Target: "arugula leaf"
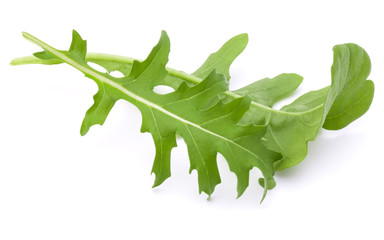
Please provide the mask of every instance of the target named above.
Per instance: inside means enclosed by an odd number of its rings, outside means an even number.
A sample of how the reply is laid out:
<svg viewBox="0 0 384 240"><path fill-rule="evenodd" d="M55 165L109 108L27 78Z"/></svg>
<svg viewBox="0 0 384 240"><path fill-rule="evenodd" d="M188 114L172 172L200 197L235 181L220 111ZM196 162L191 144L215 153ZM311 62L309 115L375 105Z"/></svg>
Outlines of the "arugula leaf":
<svg viewBox="0 0 384 240"><path fill-rule="evenodd" d="M254 167L260 168L264 178L258 181L264 188L263 200L267 191L275 186L274 172L296 165L304 159L308 151L307 142L315 139L322 126L327 129L341 129L365 113L371 104L374 90L373 81L367 80L370 70L370 59L362 48L354 44L338 45L334 47L334 63L332 67L332 85L325 88L307 93L279 110L273 108L274 103L295 91L302 81L302 77L296 74L282 74L273 78L265 78L233 92L228 91L229 68L234 59L243 51L248 41L247 34L241 34L231 39L215 53L210 55L203 65L192 75L166 67L170 46L168 35L163 31L159 42L144 61L114 55L86 53L86 42L75 30L69 51L62 51L55 49L25 32L24 37L42 47L45 51L26 57L15 59L11 64L15 65L37 63L50 65L64 62L75 67L97 83L99 90L94 97L94 103L86 114L81 127L81 134L85 135L93 124L103 124L116 101L120 99L125 99L138 107L142 114L143 119L141 131L151 133L156 147L156 154L152 171L156 176L154 188L170 177L170 155L172 148L176 146L175 134L182 136L188 147L191 170L196 169L198 173L199 191L211 195L216 185L221 182L216 162L216 153L221 153L226 159L232 172L236 174L238 181L238 197L246 190L249 180L249 171ZM152 92L157 85L168 85L176 90L172 93L161 95ZM103 74L88 66L89 61L103 66L108 72ZM118 70L123 73L124 78L115 78L107 73Z"/></svg>
<svg viewBox="0 0 384 240"><path fill-rule="evenodd" d="M248 186L249 171L254 167L258 167L265 178L272 181L274 173L272 163L280 158L280 154L268 150L262 143L261 138L265 134L266 126L262 123L243 126L236 124L248 109L250 104L250 97L240 97L228 102L218 101L207 109L205 104L215 98L220 94L228 90L228 84L224 75L213 71L203 80L192 87L183 82L172 94L160 95L153 92L153 88L168 75L165 66L168 60L170 45L168 35L163 31L159 42L153 49L146 60L142 62L133 61L129 75L123 78L115 78L105 73L100 73L89 66L86 62L85 41L74 31L70 50L66 52L57 50L28 34L23 34L26 38L38 44L48 53L80 70L88 77L94 80L99 85L99 91L94 97L94 104L87 112L82 125L81 134L84 135L92 125L103 123L116 100L125 99L138 107L142 114L143 119L141 131L152 133L156 148L156 155L152 171L156 176L154 186L159 185L170 176L170 151L176 144L176 134L182 136L188 147L191 170L196 169L198 173L199 191L211 195L216 185L221 182L216 162L216 155L219 151L226 159L231 170L238 176L238 195L240 196ZM266 182L264 197L269 186Z"/></svg>

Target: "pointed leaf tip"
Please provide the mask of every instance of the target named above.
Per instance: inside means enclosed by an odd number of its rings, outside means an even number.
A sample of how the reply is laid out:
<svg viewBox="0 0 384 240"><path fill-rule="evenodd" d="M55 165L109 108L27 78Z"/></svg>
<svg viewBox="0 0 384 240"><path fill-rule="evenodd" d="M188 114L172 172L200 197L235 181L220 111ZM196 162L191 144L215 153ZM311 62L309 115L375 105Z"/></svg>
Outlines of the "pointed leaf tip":
<svg viewBox="0 0 384 240"><path fill-rule="evenodd" d="M245 191L245 187L244 189L238 190L237 194L236 199L238 199L242 196Z"/></svg>
<svg viewBox="0 0 384 240"><path fill-rule="evenodd" d="M239 34L233 38L238 38L243 40L245 44L246 43L247 45L249 38L249 37L247 33L243 33Z"/></svg>
<svg viewBox="0 0 384 240"><path fill-rule="evenodd" d="M162 30L161 33L160 42L165 42L166 45L170 45L170 40L168 35L166 31L164 30Z"/></svg>
<svg viewBox="0 0 384 240"><path fill-rule="evenodd" d="M33 36L27 32L23 31L22 34L22 36L25 38L29 38L27 37Z"/></svg>
<svg viewBox="0 0 384 240"><path fill-rule="evenodd" d="M87 61L85 59L87 52L87 41L83 39L77 31L73 30L72 33L72 40L68 53L72 58L74 58L83 64Z"/></svg>
<svg viewBox="0 0 384 240"><path fill-rule="evenodd" d="M230 78L229 69L232 63L240 54L244 50L248 43L248 34L244 33L235 36L230 39L217 51L211 54L199 69L196 70L192 75L200 78L204 78L213 70L211 69L216 69L218 73L221 73L225 75L228 81Z"/></svg>
<svg viewBox="0 0 384 240"><path fill-rule="evenodd" d="M84 126L85 125L82 125L80 130L80 134L81 136L85 136L89 130L89 128Z"/></svg>
<svg viewBox="0 0 384 240"><path fill-rule="evenodd" d="M162 30L161 33L162 37L164 34L164 36L168 36L167 32L164 30Z"/></svg>
<svg viewBox="0 0 384 240"><path fill-rule="evenodd" d="M30 34L26 32L23 31L22 34L22 36L26 39L31 41L31 40L35 38Z"/></svg>
<svg viewBox="0 0 384 240"><path fill-rule="evenodd" d="M72 32L72 42L80 40L83 41L87 41L83 39L79 33L79 32L73 29Z"/></svg>
<svg viewBox="0 0 384 240"><path fill-rule="evenodd" d="M159 181L158 178L154 172L153 173L153 170L151 174L155 174L155 178L154 182L152 186L152 188L155 188L162 184L163 181Z"/></svg>
<svg viewBox="0 0 384 240"><path fill-rule="evenodd" d="M264 187L264 191L263 196L260 203L261 204L265 198L267 193L267 191L272 189L276 186L276 182L273 178L271 179L266 180L263 178L259 178L259 180L258 181L261 186Z"/></svg>
<svg viewBox="0 0 384 240"><path fill-rule="evenodd" d="M268 188L268 183L267 182L269 181L264 181L264 190L262 198L260 202L261 205L264 200L267 194Z"/></svg>
<svg viewBox="0 0 384 240"><path fill-rule="evenodd" d="M79 31L76 31L74 28L72 31L72 35L79 35L79 36L81 35L77 32Z"/></svg>

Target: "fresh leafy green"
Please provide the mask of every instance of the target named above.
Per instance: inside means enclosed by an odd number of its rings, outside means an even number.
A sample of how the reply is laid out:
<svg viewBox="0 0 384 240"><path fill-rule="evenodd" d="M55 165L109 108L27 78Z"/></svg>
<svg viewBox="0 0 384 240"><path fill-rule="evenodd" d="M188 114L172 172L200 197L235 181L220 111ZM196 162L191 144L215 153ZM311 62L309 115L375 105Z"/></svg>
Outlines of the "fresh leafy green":
<svg viewBox="0 0 384 240"><path fill-rule="evenodd" d="M156 148L156 154L152 170L156 176L154 186L158 186L170 176L170 155L172 148L176 146L176 134L181 136L187 144L191 170L198 170L199 193L204 192L210 196L221 181L216 162L216 153L221 153L227 160L230 170L236 174L238 181L238 196L242 195L249 183L249 171L254 167L259 168L264 178L258 180L264 188L263 200L267 191L275 186L274 175L275 171L294 166L303 160L307 153L307 142L314 140L322 126L327 129L341 129L364 114L368 110L373 98L374 86L372 81L366 80L370 71L370 61L366 52L354 43L334 46L334 63L332 67L332 82L330 86L303 95L279 110L272 108L275 103L295 91L302 81L302 77L296 74L282 74L275 77L262 79L235 91L228 91L229 68L234 59L244 50L248 41L247 34L241 34L231 39L215 53L211 54L202 66L192 75L166 67L170 46L168 35L163 30L159 42L144 61L114 55L87 53L86 43L77 32L73 31L72 43L68 51L60 51L24 32L24 37L43 48L43 52L36 53L32 56L15 59L11 64L15 65L36 63L49 65L53 64L66 63L76 68L95 81L99 89L94 98L94 103L86 114L81 127L81 135L85 135L94 124L102 125L117 100L124 99L135 105L142 113L142 132L151 132ZM152 90L159 85L166 85L175 88L174 92L163 95L157 94ZM90 62L103 66L108 72L103 74L89 66ZM113 71L120 71L125 77L117 78L109 75Z"/></svg>

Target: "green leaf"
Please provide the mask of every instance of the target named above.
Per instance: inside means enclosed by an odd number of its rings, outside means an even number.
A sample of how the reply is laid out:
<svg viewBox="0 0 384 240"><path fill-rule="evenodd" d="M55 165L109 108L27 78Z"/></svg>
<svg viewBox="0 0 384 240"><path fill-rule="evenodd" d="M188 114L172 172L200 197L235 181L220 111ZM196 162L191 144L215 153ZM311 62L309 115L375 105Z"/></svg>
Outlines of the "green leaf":
<svg viewBox="0 0 384 240"><path fill-rule="evenodd" d="M340 129L355 120L367 111L372 101L374 89L373 81L367 80L370 70L370 60L364 49L352 43L334 46L334 63L331 69L332 81L331 85L315 91L308 92L279 110L271 108L276 102L292 93L302 83L302 77L296 74L282 74L272 78L265 78L233 92L228 91L229 68L234 59L242 52L248 40L245 34L232 38L218 51L210 56L202 66L192 75L166 67L170 46L168 35L163 31L159 42L144 61L114 55L86 53L86 43L74 30L72 43L69 51L57 50L28 34L23 34L26 38L42 47L45 51L32 56L13 60L11 64L15 65L36 63L43 64L55 64L64 62L73 66L97 83L99 90L94 97L94 104L87 112L80 132L83 136L93 124L103 124L115 102L120 99L126 100L138 107L142 114L143 120L141 131L151 133L156 147L156 154L152 171L156 176L154 186L158 186L170 176L170 155L172 148L176 146L176 134L182 136L187 145L190 162L190 170L198 170L199 191L211 195L220 179L216 161L216 153L221 153L227 160L230 170L236 174L238 181L237 192L240 197L249 184L249 171L254 167L259 168L264 176L258 181L264 188L264 198L267 190L273 188L276 184L273 177L275 171L294 166L304 159L308 150L307 142L315 139L322 126L327 129ZM167 85L174 88L174 92L162 96L152 91L158 85ZM107 69L107 73L101 73L90 67L88 61L99 64ZM125 77L115 78L107 74L116 70L121 71Z"/></svg>
<svg viewBox="0 0 384 240"><path fill-rule="evenodd" d="M218 101L212 106L206 109L206 103L228 90L228 83L225 76L212 71L207 77L193 87L183 82L172 94L160 95L153 92L153 88L164 78L168 75L166 68L170 46L167 34L163 31L159 42L153 49L145 61L133 61L129 75L119 79L97 71L90 67L86 62L84 41L74 32L75 37L68 52L57 50L28 34L24 34L26 38L41 46L47 52L57 57L61 61L69 64L83 72L86 76L94 80L99 85L99 92L94 96L95 103L88 111L84 119L81 133L85 134L91 125L103 123L116 100L123 99L132 103L141 111L143 120L141 131L151 133L155 142L156 154L152 171L156 176L154 186L159 185L170 176L170 154L172 149L176 144L176 134L181 135L187 144L190 162L190 171L197 170L200 193L204 192L210 196L213 192L217 184L221 183L216 161L216 156L219 151L227 160L230 170L235 173L238 179L238 197L244 192L248 185L249 171L254 167L259 168L266 179L264 197L268 188L268 183L273 181L273 162L279 159L281 155L267 149L263 144L261 140L267 128L264 123L244 125L237 124L249 107L251 101L249 97L238 97L228 102Z"/></svg>

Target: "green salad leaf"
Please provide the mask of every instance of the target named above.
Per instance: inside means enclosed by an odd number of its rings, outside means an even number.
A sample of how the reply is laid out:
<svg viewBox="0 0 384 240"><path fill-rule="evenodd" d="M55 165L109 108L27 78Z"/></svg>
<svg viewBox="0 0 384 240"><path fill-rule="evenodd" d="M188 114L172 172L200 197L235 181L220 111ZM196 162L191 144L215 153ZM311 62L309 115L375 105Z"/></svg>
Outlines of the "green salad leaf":
<svg viewBox="0 0 384 240"><path fill-rule="evenodd" d="M278 110L272 107L275 103L294 92L304 79L297 74L287 73L271 78L262 79L235 91L228 91L230 65L246 46L249 38L246 34L241 34L229 40L216 52L210 55L201 67L192 74L187 73L166 67L171 44L167 34L163 31L159 41L144 61L113 55L87 52L86 41L74 30L72 42L68 51L58 50L27 33L23 33L24 37L43 48L43 52L13 60L11 64L15 65L28 64L55 64L66 63L83 72L85 76L95 81L99 90L94 96L94 103L86 113L80 131L81 135L85 135L94 124L102 125L117 100L123 99L132 103L139 109L142 115L142 132L149 132L153 137L156 153L152 170L156 177L154 187L159 185L171 176L170 165L171 148L176 147L176 135L180 135L187 144L190 163L190 171L196 170L198 174L199 191L211 196L217 184L221 182L216 160L217 153L222 154L227 161L230 169L238 178L237 190L239 198L248 187L250 170L256 166L264 176L258 181L264 188L263 200L268 189L272 189L276 184L273 177L276 171L296 165L305 158L308 149L307 142L315 139L321 128L336 130L343 128L364 114L368 109L373 99L374 83L367 79L370 71L370 60L365 50L353 43L334 46L334 63L331 69L332 81L330 86L304 94L291 103ZM166 94L154 93L154 87L164 85L174 88L173 92ZM91 67L88 63L95 63L104 67L108 72L100 72ZM120 78L109 75L113 71L119 71L125 76Z"/></svg>

